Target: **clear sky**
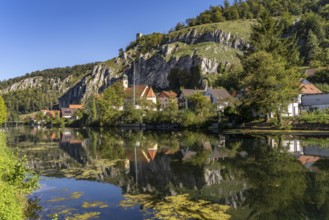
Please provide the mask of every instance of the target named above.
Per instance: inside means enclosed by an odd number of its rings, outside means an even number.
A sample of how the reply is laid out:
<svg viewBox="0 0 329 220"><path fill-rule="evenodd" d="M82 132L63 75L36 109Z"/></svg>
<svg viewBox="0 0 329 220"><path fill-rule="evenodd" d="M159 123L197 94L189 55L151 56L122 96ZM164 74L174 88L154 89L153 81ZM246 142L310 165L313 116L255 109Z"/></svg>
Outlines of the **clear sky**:
<svg viewBox="0 0 329 220"><path fill-rule="evenodd" d="M36 70L41 70L49 68L69 66L98 61L105 61L118 55L118 50L127 46L135 37L138 32L145 34L156 32L166 33L179 22L183 22L188 18L194 17L212 5L222 5L224 0L96 0L0 0L0 80L6 79L26 74Z"/></svg>

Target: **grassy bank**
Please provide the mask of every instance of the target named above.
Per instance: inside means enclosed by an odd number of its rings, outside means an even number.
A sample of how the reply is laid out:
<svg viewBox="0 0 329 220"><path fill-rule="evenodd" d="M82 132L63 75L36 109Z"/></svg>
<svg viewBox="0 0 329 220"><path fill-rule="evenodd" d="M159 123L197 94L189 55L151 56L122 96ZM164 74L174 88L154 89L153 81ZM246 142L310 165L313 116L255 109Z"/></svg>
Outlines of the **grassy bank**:
<svg viewBox="0 0 329 220"><path fill-rule="evenodd" d="M4 132L0 131L0 220L12 220L25 219L25 210L27 206L27 202L26 195L36 188L38 180L35 176L29 176L26 169L24 165L24 161L19 160L7 147L6 142L6 138Z"/></svg>

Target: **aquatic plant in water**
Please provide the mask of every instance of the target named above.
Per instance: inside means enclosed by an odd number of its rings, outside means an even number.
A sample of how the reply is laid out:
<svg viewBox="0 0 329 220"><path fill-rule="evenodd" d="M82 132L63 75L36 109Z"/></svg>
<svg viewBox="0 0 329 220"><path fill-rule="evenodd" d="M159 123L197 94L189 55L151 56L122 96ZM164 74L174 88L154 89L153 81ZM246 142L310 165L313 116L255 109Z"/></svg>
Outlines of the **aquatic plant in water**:
<svg viewBox="0 0 329 220"><path fill-rule="evenodd" d="M168 219L172 220L179 219L205 219L216 220L221 219L225 220L231 217L226 213L230 208L229 206L211 203L211 202L203 200L191 200L187 194L165 197L162 201L153 196L145 194L139 195L124 195L125 199L119 203L121 207L131 207L140 204L143 208L143 210L147 211L151 209L155 211L152 219Z"/></svg>

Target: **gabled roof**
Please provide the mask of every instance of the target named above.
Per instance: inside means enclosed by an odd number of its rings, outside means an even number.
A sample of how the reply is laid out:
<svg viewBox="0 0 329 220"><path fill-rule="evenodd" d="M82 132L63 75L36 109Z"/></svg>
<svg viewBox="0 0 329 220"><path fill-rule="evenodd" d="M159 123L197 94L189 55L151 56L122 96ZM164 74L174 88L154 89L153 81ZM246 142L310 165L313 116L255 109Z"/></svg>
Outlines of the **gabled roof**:
<svg viewBox="0 0 329 220"><path fill-rule="evenodd" d="M139 99L142 95L144 91L147 87L146 85L139 85L135 86L135 94L138 99L139 96ZM133 87L128 87L130 88L126 88L125 91L125 97L128 99L133 98L133 95L134 91Z"/></svg>
<svg viewBox="0 0 329 220"><path fill-rule="evenodd" d="M135 86L135 94L136 98L147 97L156 97L152 88L153 87L151 87L144 85L137 85L139 86ZM133 87L130 87L125 89L125 97L128 99L132 99L133 97L134 91Z"/></svg>
<svg viewBox="0 0 329 220"><path fill-rule="evenodd" d="M232 98L232 97L225 88L221 88L217 89L208 89L207 92L209 92L214 98L219 99L228 99Z"/></svg>
<svg viewBox="0 0 329 220"><path fill-rule="evenodd" d="M42 111L44 115L48 115L52 117L53 118L55 118L57 115L59 118L60 114L60 111L54 110L40 110Z"/></svg>
<svg viewBox="0 0 329 220"><path fill-rule="evenodd" d="M146 92L145 92L144 96L147 97L151 98L156 97L152 88L150 87L148 87Z"/></svg>
<svg viewBox="0 0 329 220"><path fill-rule="evenodd" d="M204 90L188 89L181 89L181 91L180 89L181 93L184 97L188 97L198 93L204 94L205 91Z"/></svg>
<svg viewBox="0 0 329 220"><path fill-rule="evenodd" d="M300 88L301 89L300 92L302 94L319 94L323 92L317 88L314 84L310 83L301 83Z"/></svg>
<svg viewBox="0 0 329 220"><path fill-rule="evenodd" d="M177 97L177 93L176 93L172 91L162 91L158 96L158 97L162 97L175 98Z"/></svg>

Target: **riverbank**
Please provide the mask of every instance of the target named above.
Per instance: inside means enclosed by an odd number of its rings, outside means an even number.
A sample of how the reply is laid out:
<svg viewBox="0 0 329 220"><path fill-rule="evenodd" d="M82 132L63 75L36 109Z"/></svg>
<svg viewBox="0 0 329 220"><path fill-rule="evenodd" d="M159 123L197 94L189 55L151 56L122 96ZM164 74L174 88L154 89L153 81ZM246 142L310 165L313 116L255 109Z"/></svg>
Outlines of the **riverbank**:
<svg viewBox="0 0 329 220"><path fill-rule="evenodd" d="M26 209L28 205L27 198L27 194L31 192L36 188L38 180L34 175L29 178L26 177L28 173L25 168L24 161L18 159L8 148L6 144L6 137L4 132L0 130L0 219L7 220L18 220L26 218Z"/></svg>

